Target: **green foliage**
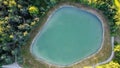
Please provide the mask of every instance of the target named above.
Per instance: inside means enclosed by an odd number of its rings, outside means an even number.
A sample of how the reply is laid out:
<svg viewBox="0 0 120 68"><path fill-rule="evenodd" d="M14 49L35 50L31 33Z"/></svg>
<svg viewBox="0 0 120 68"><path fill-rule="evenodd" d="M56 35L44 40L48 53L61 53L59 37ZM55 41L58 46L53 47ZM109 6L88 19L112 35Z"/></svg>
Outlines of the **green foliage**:
<svg viewBox="0 0 120 68"><path fill-rule="evenodd" d="M117 35L117 29L115 24L116 20L114 17L115 16L117 11L116 8L113 7L114 5L112 0L88 0L90 1L88 5L89 5L102 11L105 16L106 16L109 21L108 25L109 24L110 25L111 35Z"/></svg>
<svg viewBox="0 0 120 68"><path fill-rule="evenodd" d="M118 62L110 61L109 63L102 65L95 67L98 68L120 68L120 64L116 63Z"/></svg>
<svg viewBox="0 0 120 68"><path fill-rule="evenodd" d="M33 14L38 14L39 12L38 8L34 6L30 6L28 9L30 14L35 15Z"/></svg>
<svg viewBox="0 0 120 68"><path fill-rule="evenodd" d="M27 0L29 1L17 0L18 1L12 0L2 0L0 3L1 7L0 5L0 66L6 64L10 64L16 61L19 61L17 62L22 63L22 57L20 51L21 45L23 45L25 43L26 39L25 39L28 34L33 27L32 25L31 27L31 21L38 21L34 19L39 15L37 15L39 12L39 10L36 6L33 11L32 9L30 13L29 12L27 8L29 8L28 5L29 5L31 1ZM30 14L36 14L35 16ZM1 13L2 11L2 15Z"/></svg>
<svg viewBox="0 0 120 68"><path fill-rule="evenodd" d="M116 58L112 59L120 64L120 51L116 52L115 53L115 57Z"/></svg>
<svg viewBox="0 0 120 68"><path fill-rule="evenodd" d="M50 2L52 5L53 7L57 2L57 0L50 0Z"/></svg>
<svg viewBox="0 0 120 68"><path fill-rule="evenodd" d="M116 63L117 61L120 65L120 44L117 43L114 48L115 53L113 61L114 60Z"/></svg>

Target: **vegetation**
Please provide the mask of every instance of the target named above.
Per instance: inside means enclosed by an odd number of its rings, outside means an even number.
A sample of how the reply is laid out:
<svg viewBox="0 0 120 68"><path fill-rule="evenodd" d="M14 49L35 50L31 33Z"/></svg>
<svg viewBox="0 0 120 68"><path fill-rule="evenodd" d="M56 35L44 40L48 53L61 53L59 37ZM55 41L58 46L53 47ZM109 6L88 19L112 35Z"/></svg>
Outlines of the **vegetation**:
<svg viewBox="0 0 120 68"><path fill-rule="evenodd" d="M107 0L103 0L99 1L94 0L92 1L90 0L89 5L91 5L96 8L98 8L98 9L103 11L103 12L107 17L108 18L110 23L109 23L111 31L111 35L116 36L120 36L119 34L120 26L120 17L119 19L120 15L120 7L119 9L120 5L120 2L117 0L112 1L112 0L111 1ZM117 46L116 44L114 48L115 56L113 60L113 61L110 62L106 64L99 66L95 67L98 68L120 68L120 46L118 43ZM93 5L94 4L96 5Z"/></svg>
<svg viewBox="0 0 120 68"><path fill-rule="evenodd" d="M17 61L19 63L23 63L23 59L21 53L21 49L22 45L25 45L25 43L28 39L30 33L33 28L35 28L36 24L37 24L41 23L38 21L43 20L38 18L42 18L49 10L51 8L58 3L67 1L65 0L0 0L0 66L5 64L9 64L14 62ZM108 23L110 27L112 37L113 36L120 36L119 31L120 33L120 4L119 0L84 0L68 0L71 2L79 3L87 5L102 11L103 13L109 21L109 23ZM120 46L118 43L115 47L114 52L115 50L115 56L113 60L107 64L100 66L96 67L99 68L106 68L109 67L107 66L114 68L120 67ZM111 66L116 66L114 67Z"/></svg>
<svg viewBox="0 0 120 68"><path fill-rule="evenodd" d="M38 15L34 15L35 14L39 14L38 11L39 10L35 7L32 8L34 9L30 9L30 13L28 9L32 7L29 7L29 3L26 2L28 1L24 1L24 2L20 0L0 0L0 65L9 64L10 64L16 61L19 63L22 63L22 57L20 49L21 49L21 44L22 46L25 42L28 36L30 31L38 21ZM34 25L33 25L31 21L34 21ZM31 15L32 13L33 15ZM37 21L36 19L37 17Z"/></svg>
<svg viewBox="0 0 120 68"><path fill-rule="evenodd" d="M120 1L118 0L114 0L114 1L116 8L120 9L119 7L120 5Z"/></svg>
<svg viewBox="0 0 120 68"><path fill-rule="evenodd" d="M115 45L114 49L115 55L114 59L113 60L113 61L110 62L106 64L95 67L98 68L120 68L120 45L119 44Z"/></svg>
<svg viewBox="0 0 120 68"><path fill-rule="evenodd" d="M120 68L120 65L116 62L113 61L109 62L110 63L103 65L95 67L97 68Z"/></svg>
<svg viewBox="0 0 120 68"><path fill-rule="evenodd" d="M114 49L115 52L119 52L120 50L120 45L116 45Z"/></svg>
<svg viewBox="0 0 120 68"><path fill-rule="evenodd" d="M38 8L34 6L30 6L28 10L29 10L29 13L35 15L33 14L38 14L39 12Z"/></svg>
<svg viewBox="0 0 120 68"><path fill-rule="evenodd" d="M115 48L114 49L115 53L113 61L118 62L120 65L120 44L115 45Z"/></svg>

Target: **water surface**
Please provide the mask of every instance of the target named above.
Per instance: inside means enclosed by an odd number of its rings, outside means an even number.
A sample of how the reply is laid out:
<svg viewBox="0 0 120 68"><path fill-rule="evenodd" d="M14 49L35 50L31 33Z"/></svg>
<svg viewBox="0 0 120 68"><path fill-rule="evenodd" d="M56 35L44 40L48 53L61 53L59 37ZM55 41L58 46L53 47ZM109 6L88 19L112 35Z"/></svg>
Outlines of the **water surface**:
<svg viewBox="0 0 120 68"><path fill-rule="evenodd" d="M101 21L93 14L90 13L84 10L79 9L79 8L65 6L61 8L59 8L55 11L53 13L44 26L40 32L34 40L31 50L33 55L41 60L43 60L47 62L47 63L60 65L64 66L65 65L70 65L74 63L84 59L85 58L86 58L92 54L96 53L101 46L103 35L103 30Z"/></svg>

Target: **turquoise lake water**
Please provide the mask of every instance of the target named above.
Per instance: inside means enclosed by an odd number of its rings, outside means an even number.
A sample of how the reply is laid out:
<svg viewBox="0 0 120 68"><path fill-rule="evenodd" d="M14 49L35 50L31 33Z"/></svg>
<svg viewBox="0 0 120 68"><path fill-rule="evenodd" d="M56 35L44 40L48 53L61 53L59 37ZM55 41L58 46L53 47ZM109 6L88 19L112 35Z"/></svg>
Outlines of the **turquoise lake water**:
<svg viewBox="0 0 120 68"><path fill-rule="evenodd" d="M32 54L38 59L42 60L48 63L53 64L59 65L61 66L70 65L84 59L93 54L97 52L100 48L102 43L103 37L103 30L101 21L95 15L84 10L79 9L79 8L65 6L61 8L59 8L55 11L53 13L46 23L40 31L36 38L35 38L33 43L31 49Z"/></svg>

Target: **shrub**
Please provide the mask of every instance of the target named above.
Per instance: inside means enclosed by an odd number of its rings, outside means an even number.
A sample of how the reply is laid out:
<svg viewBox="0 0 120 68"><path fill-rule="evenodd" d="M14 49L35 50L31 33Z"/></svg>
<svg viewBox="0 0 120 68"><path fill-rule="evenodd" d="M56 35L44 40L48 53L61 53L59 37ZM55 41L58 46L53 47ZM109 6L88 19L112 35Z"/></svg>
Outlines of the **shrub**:
<svg viewBox="0 0 120 68"><path fill-rule="evenodd" d="M50 0L51 4L53 4L53 5L57 3L57 1L55 0Z"/></svg>
<svg viewBox="0 0 120 68"><path fill-rule="evenodd" d="M12 39L15 37L12 35L8 36Z"/></svg>
<svg viewBox="0 0 120 68"><path fill-rule="evenodd" d="M108 63L100 66L95 67L97 68L120 68L120 64L119 64L116 62L112 61Z"/></svg>
<svg viewBox="0 0 120 68"><path fill-rule="evenodd" d="M30 14L34 15L35 13L35 15L38 14L39 14L39 12L38 8L34 6L30 6L28 9Z"/></svg>
<svg viewBox="0 0 120 68"><path fill-rule="evenodd" d="M114 3L117 8L120 9L120 1L118 0L114 0Z"/></svg>
<svg viewBox="0 0 120 68"><path fill-rule="evenodd" d="M31 19L32 18L29 11L25 8L24 8L20 10L20 16L21 16L25 19Z"/></svg>
<svg viewBox="0 0 120 68"><path fill-rule="evenodd" d="M22 34L25 36L29 35L28 34L28 32L26 31Z"/></svg>
<svg viewBox="0 0 120 68"><path fill-rule="evenodd" d="M115 56L114 54L114 59L112 59L120 64L120 44L116 44L114 48Z"/></svg>
<svg viewBox="0 0 120 68"><path fill-rule="evenodd" d="M16 4L15 0L10 0L9 3L9 7L17 6L16 5Z"/></svg>

